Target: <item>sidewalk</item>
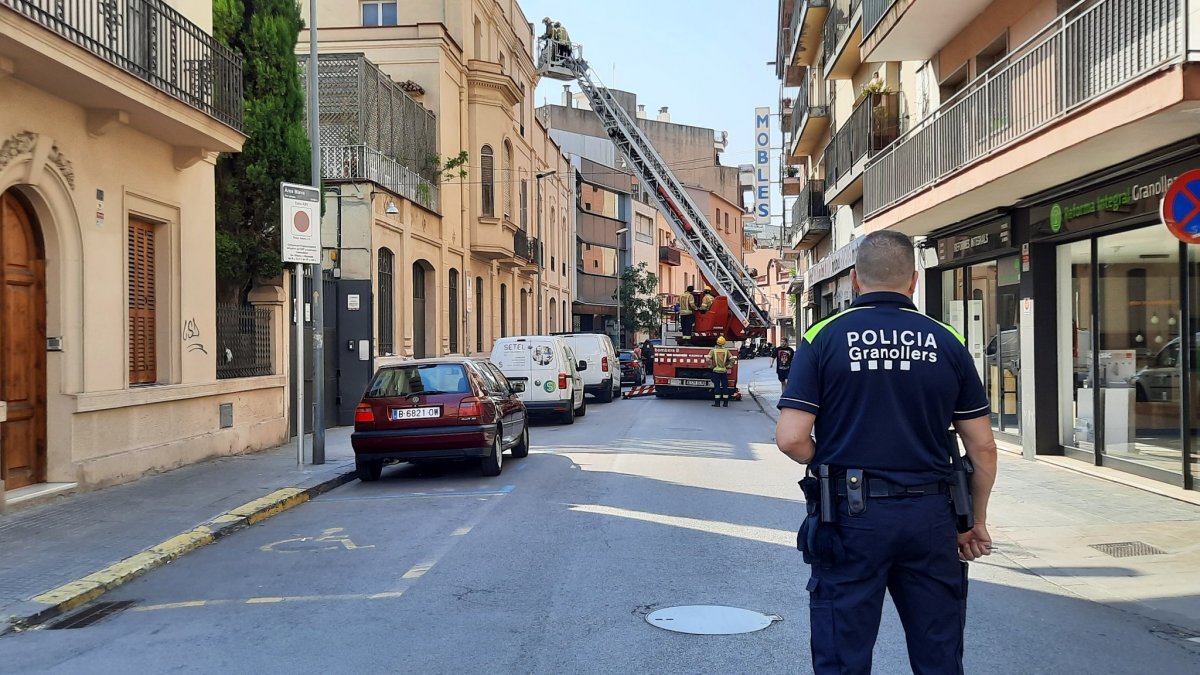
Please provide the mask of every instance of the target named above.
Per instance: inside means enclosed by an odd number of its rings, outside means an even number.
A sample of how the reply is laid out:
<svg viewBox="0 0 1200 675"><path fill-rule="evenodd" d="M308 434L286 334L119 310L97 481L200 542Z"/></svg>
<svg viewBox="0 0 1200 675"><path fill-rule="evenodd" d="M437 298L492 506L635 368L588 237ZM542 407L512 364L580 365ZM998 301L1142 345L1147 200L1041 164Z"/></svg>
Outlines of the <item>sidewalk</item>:
<svg viewBox="0 0 1200 675"><path fill-rule="evenodd" d="M1084 473L1058 461L1031 461L1020 457L1020 447L1006 446L1001 453L997 481L989 507L989 529L996 543L996 553L983 563L1040 577L1072 595L1146 616L1179 629L1188 637L1200 635L1200 523L1200 506ZM781 388L771 371L750 365L747 379L752 396L775 421ZM1095 547L1105 544L1122 544L1108 554ZM1159 552L1138 546L1143 543Z"/></svg>
<svg viewBox="0 0 1200 675"><path fill-rule="evenodd" d="M351 427L327 430L326 465L297 467L295 442L262 453L224 457L146 477L127 484L64 498L44 505L0 516L0 618L0 634L13 624L38 622L91 600L126 581L235 530L273 515L349 480L353 475L353 455L349 440Z"/></svg>

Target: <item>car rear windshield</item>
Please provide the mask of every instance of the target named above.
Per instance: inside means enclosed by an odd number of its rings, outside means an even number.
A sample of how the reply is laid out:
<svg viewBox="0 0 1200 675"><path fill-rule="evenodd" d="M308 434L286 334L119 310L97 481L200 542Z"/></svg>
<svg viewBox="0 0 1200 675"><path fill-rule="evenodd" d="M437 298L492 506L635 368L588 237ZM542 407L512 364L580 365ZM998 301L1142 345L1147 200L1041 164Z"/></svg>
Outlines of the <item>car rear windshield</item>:
<svg viewBox="0 0 1200 675"><path fill-rule="evenodd" d="M622 351L619 355L620 361L625 362L629 362L635 360L634 354L632 352Z"/></svg>
<svg viewBox="0 0 1200 675"><path fill-rule="evenodd" d="M365 398L380 398L401 397L417 394L464 394L470 392L470 387L465 370L461 364L429 364L391 367L382 369L375 375L366 393Z"/></svg>

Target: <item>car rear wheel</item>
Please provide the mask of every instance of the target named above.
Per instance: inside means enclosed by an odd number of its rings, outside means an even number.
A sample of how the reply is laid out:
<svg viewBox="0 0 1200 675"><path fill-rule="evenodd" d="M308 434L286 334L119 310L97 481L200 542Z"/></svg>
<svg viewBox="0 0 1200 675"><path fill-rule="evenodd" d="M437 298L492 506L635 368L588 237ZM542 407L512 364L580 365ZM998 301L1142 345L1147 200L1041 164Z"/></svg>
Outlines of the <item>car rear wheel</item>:
<svg viewBox="0 0 1200 675"><path fill-rule="evenodd" d="M579 408L574 413L576 417L584 417L586 414L587 403L585 398Z"/></svg>
<svg viewBox="0 0 1200 675"><path fill-rule="evenodd" d="M489 455L481 460L481 468L483 476L497 476L501 474L503 467L503 433L498 429Z"/></svg>
<svg viewBox="0 0 1200 675"><path fill-rule="evenodd" d="M380 478L383 466L383 460L356 460L355 466L358 479L364 482L373 482Z"/></svg>
<svg viewBox="0 0 1200 675"><path fill-rule="evenodd" d="M611 384L605 388L603 392L597 395L597 400L602 403L610 403L613 399L613 389Z"/></svg>
<svg viewBox="0 0 1200 675"><path fill-rule="evenodd" d="M573 398L569 404L566 412L562 413L561 423L569 425L574 424L575 420L576 412L573 406Z"/></svg>
<svg viewBox="0 0 1200 675"><path fill-rule="evenodd" d="M527 422L519 441L518 444L513 447L511 451L514 458L524 458L528 456L530 447L529 432Z"/></svg>

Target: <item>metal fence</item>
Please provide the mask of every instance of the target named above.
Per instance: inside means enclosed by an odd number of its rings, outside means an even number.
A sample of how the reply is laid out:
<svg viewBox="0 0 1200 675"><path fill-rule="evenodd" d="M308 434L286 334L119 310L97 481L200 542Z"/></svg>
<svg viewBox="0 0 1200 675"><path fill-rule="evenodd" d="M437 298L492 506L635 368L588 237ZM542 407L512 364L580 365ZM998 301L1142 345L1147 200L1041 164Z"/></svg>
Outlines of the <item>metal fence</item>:
<svg viewBox="0 0 1200 675"><path fill-rule="evenodd" d="M796 0L790 20L789 26L787 52L783 55L789 61L796 50L802 29L802 22L809 9L813 7L828 7L831 0Z"/></svg>
<svg viewBox="0 0 1200 675"><path fill-rule="evenodd" d="M897 93L874 93L867 96L852 112L845 125L834 134L825 153L826 177L835 184L853 169L856 163L882 149L899 136L899 98Z"/></svg>
<svg viewBox="0 0 1200 675"><path fill-rule="evenodd" d="M362 180L374 182L411 201L434 211L439 209L438 186L398 162L375 149L364 145L342 146L327 146L322 147L322 175L325 179Z"/></svg>
<svg viewBox="0 0 1200 675"><path fill-rule="evenodd" d="M217 308L217 379L227 379L273 375L272 363L273 343L271 309L251 306L218 303Z"/></svg>
<svg viewBox="0 0 1200 675"><path fill-rule="evenodd" d="M318 84L322 146L367 146L431 182L436 182L438 177L437 124L433 113L407 95L402 87L361 54L319 54ZM308 54L297 57L303 77L303 86L307 92Z"/></svg>
<svg viewBox="0 0 1200 675"><path fill-rule="evenodd" d="M240 131L243 117L242 68L240 57L174 9L161 0L0 0L0 6L7 7L154 87Z"/></svg>
<svg viewBox="0 0 1200 675"><path fill-rule="evenodd" d="M1065 14L1017 48L915 126L869 163L866 171L865 214L870 218L936 183L1163 66L1181 60L1185 55L1186 0L1100 0L1097 4Z"/></svg>

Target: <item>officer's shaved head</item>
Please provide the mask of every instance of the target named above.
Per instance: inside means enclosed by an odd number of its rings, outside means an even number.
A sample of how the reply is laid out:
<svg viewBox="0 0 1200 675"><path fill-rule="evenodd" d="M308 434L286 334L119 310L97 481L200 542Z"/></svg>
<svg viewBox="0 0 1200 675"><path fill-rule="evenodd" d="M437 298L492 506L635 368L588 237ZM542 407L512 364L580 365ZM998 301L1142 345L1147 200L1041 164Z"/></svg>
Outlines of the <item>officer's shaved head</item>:
<svg viewBox="0 0 1200 675"><path fill-rule="evenodd" d="M915 257L913 244L909 237L899 232L884 230L866 235L861 241L856 251L855 270L858 280L864 291L875 290L907 290L911 284L915 268Z"/></svg>

